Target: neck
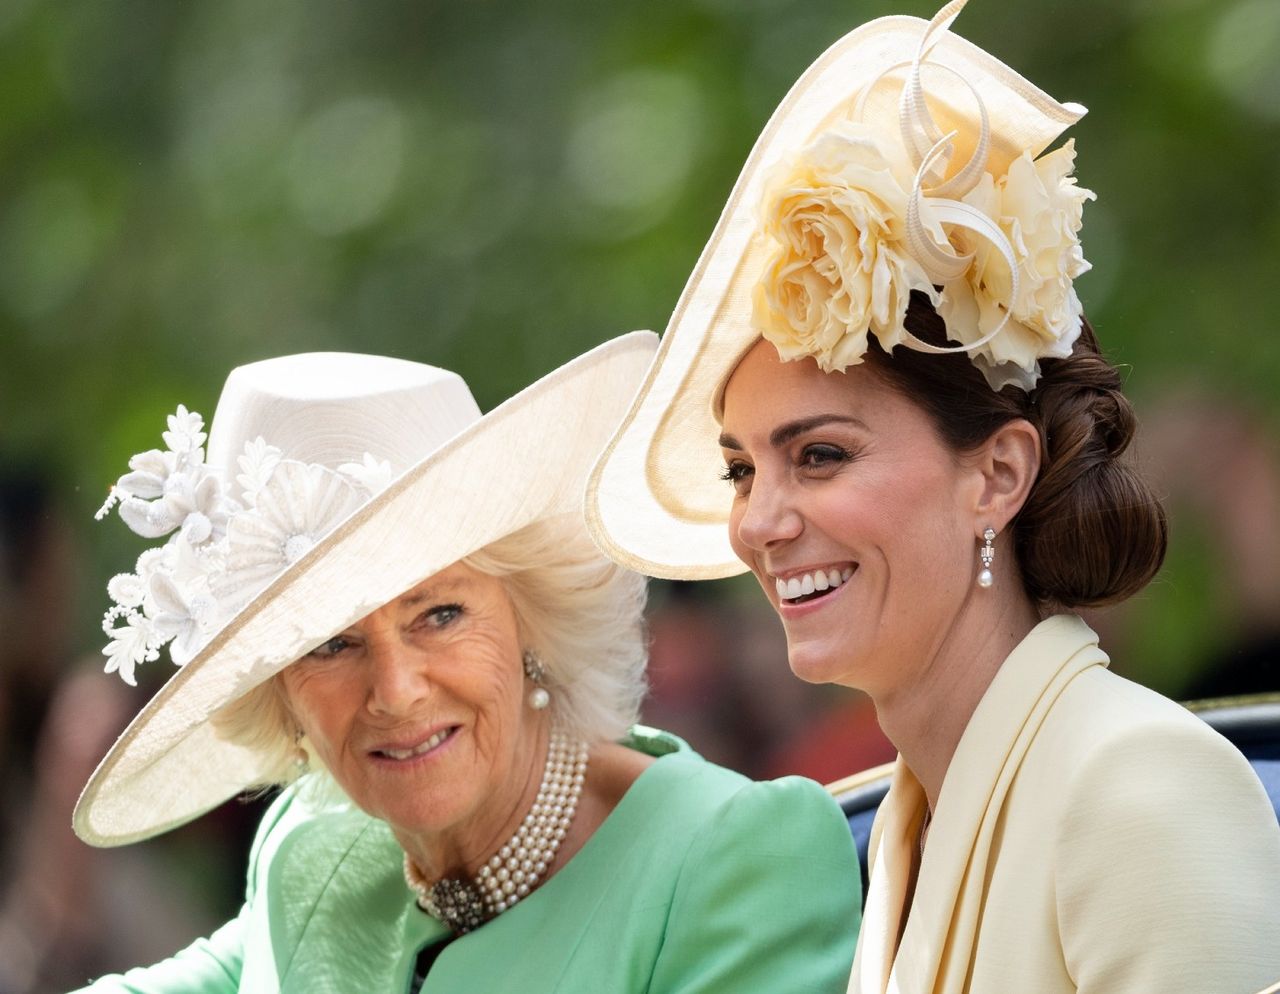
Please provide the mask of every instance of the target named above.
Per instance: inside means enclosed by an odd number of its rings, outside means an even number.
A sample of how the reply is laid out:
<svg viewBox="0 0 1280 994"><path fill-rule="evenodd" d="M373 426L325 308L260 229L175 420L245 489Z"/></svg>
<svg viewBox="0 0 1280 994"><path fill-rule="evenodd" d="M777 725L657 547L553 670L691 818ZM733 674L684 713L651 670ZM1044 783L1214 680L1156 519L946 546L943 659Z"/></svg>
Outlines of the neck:
<svg viewBox="0 0 1280 994"><path fill-rule="evenodd" d="M935 810L949 764L971 717L1006 658L1041 619L1028 597L1005 597L985 611L963 610L918 665L911 667L912 679L873 696L882 729L925 791L930 811ZM972 597L965 607L972 607Z"/></svg>
<svg viewBox="0 0 1280 994"><path fill-rule="evenodd" d="M517 777L522 786L505 804L484 805L472 820L440 832L406 832L392 825L393 835L428 882L450 877L474 877L485 863L513 836L534 803L542 782L543 769L548 753L550 734L549 722L544 722L537 734L535 748L522 752L517 761L520 765Z"/></svg>

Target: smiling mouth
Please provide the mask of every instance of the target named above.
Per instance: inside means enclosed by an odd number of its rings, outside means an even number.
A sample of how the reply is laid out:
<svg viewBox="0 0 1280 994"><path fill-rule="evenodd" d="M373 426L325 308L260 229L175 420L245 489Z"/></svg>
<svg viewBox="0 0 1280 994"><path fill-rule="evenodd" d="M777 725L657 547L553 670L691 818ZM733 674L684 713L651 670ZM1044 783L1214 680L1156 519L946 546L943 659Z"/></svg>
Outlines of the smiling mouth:
<svg viewBox="0 0 1280 994"><path fill-rule="evenodd" d="M798 605L829 595L849 580L857 567L844 566L816 570L785 579L775 578L775 589L780 602L789 605Z"/></svg>
<svg viewBox="0 0 1280 994"><path fill-rule="evenodd" d="M458 730L459 726L451 726L439 731L423 742L415 746L403 749L393 748L385 748L372 750L374 755L395 760L405 760L412 759L425 754L440 746Z"/></svg>

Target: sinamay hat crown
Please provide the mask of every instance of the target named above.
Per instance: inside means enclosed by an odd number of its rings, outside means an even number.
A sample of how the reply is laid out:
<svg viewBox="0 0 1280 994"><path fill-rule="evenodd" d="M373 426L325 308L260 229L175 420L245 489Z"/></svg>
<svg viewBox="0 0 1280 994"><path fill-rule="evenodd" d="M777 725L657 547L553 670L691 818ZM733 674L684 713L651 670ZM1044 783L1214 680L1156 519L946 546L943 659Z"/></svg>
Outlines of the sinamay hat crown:
<svg viewBox="0 0 1280 994"><path fill-rule="evenodd" d="M860 362L873 336L883 348L967 353L994 388L1033 389L1041 358L1067 356L1081 329L1081 309L1071 281L1087 268L1077 239L1083 202L1093 196L1073 183L1073 144L1042 154L1086 110L1058 102L987 53L948 30L967 0L952 0L929 23L912 17L885 17L859 27L834 44L796 82L758 139L668 325L655 360L630 411L598 462L587 486L587 515L593 536L614 560L651 575L687 579L727 576L744 570L729 546L727 524L732 492L721 480L717 399L735 365L761 336L773 343L784 360L810 356L828 371ZM918 340L903 324L911 292L926 293L946 322L953 343L940 347Z"/></svg>
<svg viewBox="0 0 1280 994"><path fill-rule="evenodd" d="M260 755L220 738L209 718L325 640L420 581L498 539L546 517L579 511L586 471L633 396L657 344L652 333L638 332L610 341L553 372L483 416L460 378L448 371L395 359L332 353L288 357L240 368L229 377L209 433L209 461L203 459L203 420L182 407L170 420L166 447L136 456L114 495L125 520L145 535L168 538L164 546L146 552L129 581L114 580L107 626L119 629L105 653L124 676L172 638L181 668L135 718L99 766L82 794L73 819L77 835L95 845L122 845L174 828L265 778Z"/></svg>

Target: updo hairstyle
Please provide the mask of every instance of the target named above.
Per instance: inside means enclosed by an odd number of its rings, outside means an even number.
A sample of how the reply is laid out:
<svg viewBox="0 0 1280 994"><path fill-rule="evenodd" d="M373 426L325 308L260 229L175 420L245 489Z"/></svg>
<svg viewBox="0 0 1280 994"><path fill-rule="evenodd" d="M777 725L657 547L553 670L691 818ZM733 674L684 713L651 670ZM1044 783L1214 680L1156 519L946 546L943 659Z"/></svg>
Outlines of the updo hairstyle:
<svg viewBox="0 0 1280 994"><path fill-rule="evenodd" d="M887 354L872 338L865 360L892 386L926 412L941 439L957 452L974 451L1003 424L1023 417L1038 430L1042 448L1041 468L1025 503L1011 524L1014 551L1027 594L1038 604L1075 608L1117 603L1142 589L1159 571L1167 546L1167 519L1158 498L1128 460L1121 458L1133 437L1137 423L1131 405L1123 395L1120 373L1101 355L1096 337L1087 320L1069 358L1040 360L1041 378L1030 394L1011 386L993 392L978 367L963 353L940 356L903 348ZM904 324L918 338L935 345L947 345L946 326L925 295L913 290Z"/></svg>

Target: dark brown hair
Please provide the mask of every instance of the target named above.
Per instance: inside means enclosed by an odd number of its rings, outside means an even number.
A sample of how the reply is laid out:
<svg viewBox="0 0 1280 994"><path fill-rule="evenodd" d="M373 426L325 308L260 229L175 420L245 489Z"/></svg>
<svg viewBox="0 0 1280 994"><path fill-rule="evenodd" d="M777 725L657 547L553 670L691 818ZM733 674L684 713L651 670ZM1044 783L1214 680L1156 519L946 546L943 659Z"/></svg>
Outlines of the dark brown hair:
<svg viewBox="0 0 1280 994"><path fill-rule="evenodd" d="M1040 360L1041 378L1030 394L1011 386L993 392L979 369L962 353L940 356L900 347L889 355L873 341L865 359L892 386L925 411L942 440L959 453L975 449L1003 424L1023 417L1039 431L1042 449L1041 468L1025 503L1012 523L1014 550L1026 590L1035 601L1071 607L1104 605L1122 600L1144 587L1161 568L1167 544L1167 520L1158 498L1129 462L1120 458L1132 439L1137 424L1131 405L1123 395L1120 373L1101 355L1096 337L1087 320L1069 358ZM905 322L909 331L928 343L947 344L946 325L923 294L913 291Z"/></svg>

